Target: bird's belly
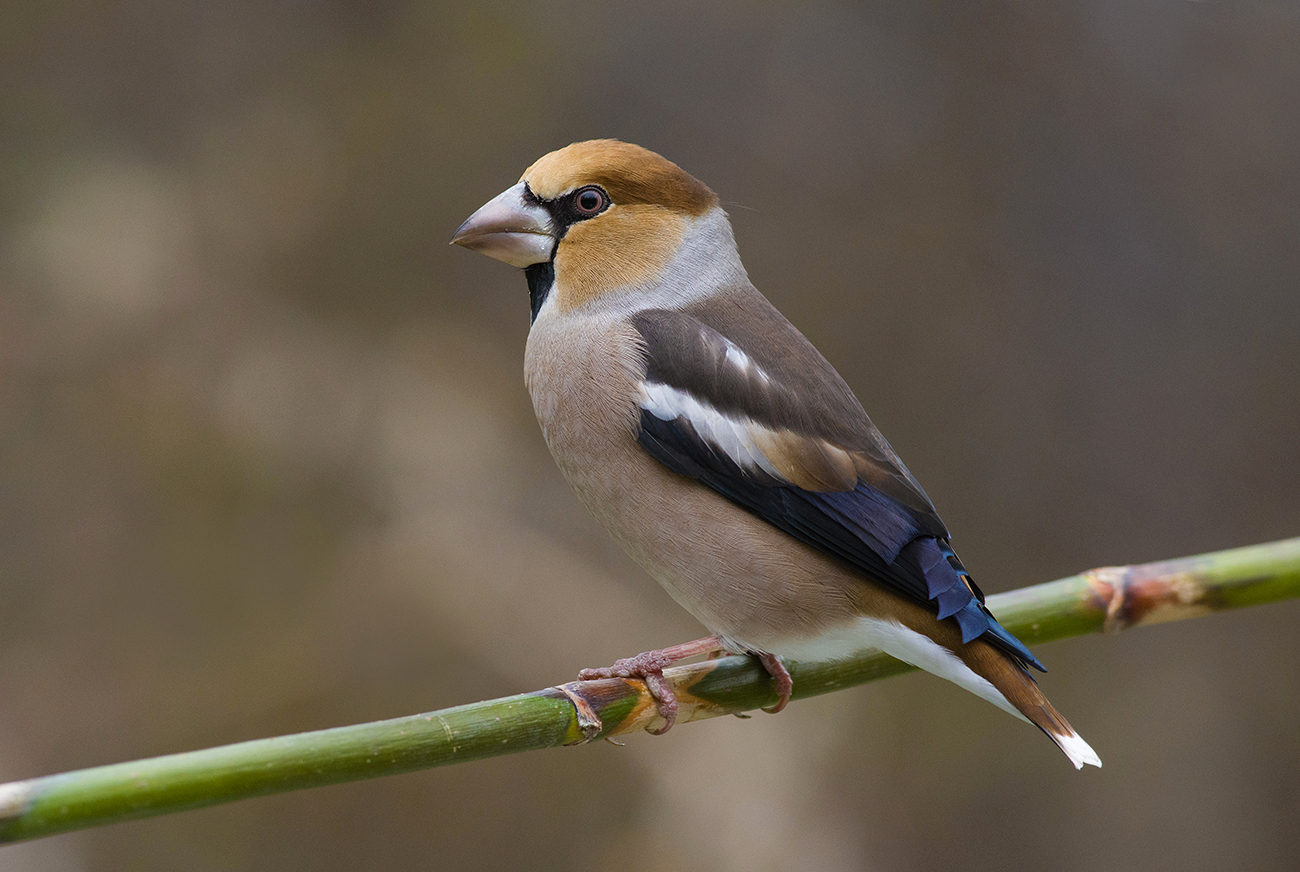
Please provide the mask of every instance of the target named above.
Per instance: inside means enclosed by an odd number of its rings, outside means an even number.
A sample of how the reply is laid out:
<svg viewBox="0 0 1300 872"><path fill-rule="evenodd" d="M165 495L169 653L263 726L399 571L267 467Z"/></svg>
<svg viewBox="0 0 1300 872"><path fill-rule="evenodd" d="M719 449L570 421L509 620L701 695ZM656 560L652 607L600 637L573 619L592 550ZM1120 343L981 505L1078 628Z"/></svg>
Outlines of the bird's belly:
<svg viewBox="0 0 1300 872"><path fill-rule="evenodd" d="M634 400L643 365L634 338L616 327L572 324L557 330L539 319L530 334L526 355L526 378L543 434L560 469L586 507L639 565L646 569L680 605L739 649L770 651L783 640L821 633L851 621L857 613L855 603L867 586L842 565L804 545L690 478L671 472L642 450L636 440L640 412Z"/></svg>

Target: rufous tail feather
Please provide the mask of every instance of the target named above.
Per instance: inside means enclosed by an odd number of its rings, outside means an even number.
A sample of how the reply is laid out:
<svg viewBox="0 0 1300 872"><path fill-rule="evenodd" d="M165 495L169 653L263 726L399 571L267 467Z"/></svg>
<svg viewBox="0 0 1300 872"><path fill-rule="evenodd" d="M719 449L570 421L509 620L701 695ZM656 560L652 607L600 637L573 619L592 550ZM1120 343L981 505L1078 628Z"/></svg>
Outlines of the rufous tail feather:
<svg viewBox="0 0 1300 872"><path fill-rule="evenodd" d="M988 662L992 658L982 658L984 669L978 669L1010 703L1054 742L1078 770L1085 764L1101 767L1101 760L1088 743L1081 737L1049 702L1023 667L999 652L993 652L999 654L997 666Z"/></svg>

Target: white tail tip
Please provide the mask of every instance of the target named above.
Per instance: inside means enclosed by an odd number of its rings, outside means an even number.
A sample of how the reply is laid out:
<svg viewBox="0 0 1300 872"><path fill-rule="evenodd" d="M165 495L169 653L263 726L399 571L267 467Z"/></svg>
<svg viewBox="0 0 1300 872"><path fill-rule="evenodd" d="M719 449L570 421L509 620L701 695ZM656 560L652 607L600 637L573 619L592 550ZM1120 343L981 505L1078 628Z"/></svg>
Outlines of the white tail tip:
<svg viewBox="0 0 1300 872"><path fill-rule="evenodd" d="M1085 763L1099 768L1103 765L1101 760L1091 746L1076 733L1072 732L1068 734L1049 734L1052 739L1067 756L1076 769L1081 769Z"/></svg>

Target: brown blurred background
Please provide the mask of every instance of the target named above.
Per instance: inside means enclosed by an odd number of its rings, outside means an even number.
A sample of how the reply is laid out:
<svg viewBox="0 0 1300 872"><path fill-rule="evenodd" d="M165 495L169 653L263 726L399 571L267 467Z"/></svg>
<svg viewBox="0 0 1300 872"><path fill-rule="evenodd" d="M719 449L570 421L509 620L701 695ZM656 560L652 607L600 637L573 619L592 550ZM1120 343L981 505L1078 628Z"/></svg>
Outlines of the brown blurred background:
<svg viewBox="0 0 1300 872"><path fill-rule="evenodd" d="M0 781L258 737L405 714L544 686L644 649L694 638L701 629L608 541L561 481L538 434L520 371L529 310L521 274L446 244L459 222L544 152L590 136L616 136L659 150L711 185L728 205L751 278L834 362L933 497L984 589L999 592L1099 565L1153 560L1286 537L1300 532L1300 6L1292 2L1030 2L573 4L72 2L8 4L0 45ZM780 716L710 722L627 743L552 751L248 802L0 849L2 870L570 869L575 867L761 869L1293 869L1300 844L1300 602L1042 648L1046 691L1104 757L1106 768L1077 775L1042 736L940 680L914 675L798 704Z"/></svg>

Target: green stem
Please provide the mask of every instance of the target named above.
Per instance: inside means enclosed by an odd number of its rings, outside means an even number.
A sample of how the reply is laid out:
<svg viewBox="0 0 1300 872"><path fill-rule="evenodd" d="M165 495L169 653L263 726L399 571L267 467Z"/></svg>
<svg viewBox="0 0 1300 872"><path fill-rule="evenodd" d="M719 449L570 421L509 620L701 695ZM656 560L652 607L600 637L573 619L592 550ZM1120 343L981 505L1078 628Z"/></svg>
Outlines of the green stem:
<svg viewBox="0 0 1300 872"><path fill-rule="evenodd" d="M273 793L404 772L639 731L661 722L641 681L612 679L584 682L402 718L266 739L0 784L0 842L15 841ZM1093 570L1084 574L991 597L988 605L1011 632L1030 643L1204 615L1212 612L1300 597L1300 542L1299 538L1159 563ZM750 657L731 657L669 669L666 674L680 698L679 723L754 709L775 702L768 674ZM796 700L908 671L909 667L882 654L867 654L846 662L790 664Z"/></svg>

